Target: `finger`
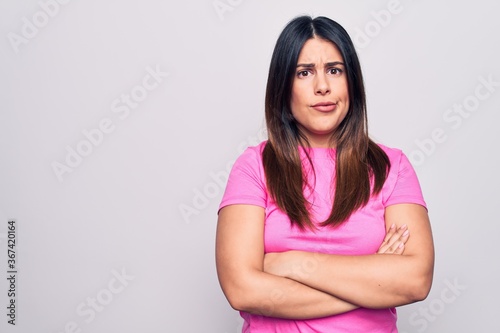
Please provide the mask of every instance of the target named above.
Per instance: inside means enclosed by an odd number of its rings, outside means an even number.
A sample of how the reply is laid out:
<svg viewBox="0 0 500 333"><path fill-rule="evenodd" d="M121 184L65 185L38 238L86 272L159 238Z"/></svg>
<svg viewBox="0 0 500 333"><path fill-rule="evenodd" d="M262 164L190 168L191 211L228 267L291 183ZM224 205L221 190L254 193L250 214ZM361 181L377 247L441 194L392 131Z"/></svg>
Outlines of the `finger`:
<svg viewBox="0 0 500 333"><path fill-rule="evenodd" d="M393 223L387 232L385 237L382 243L384 243L388 242L391 237L393 236L396 231L396 225L394 224Z"/></svg>
<svg viewBox="0 0 500 333"><path fill-rule="evenodd" d="M394 251L393 254L403 254L405 246L405 243L404 242L400 242Z"/></svg>
<svg viewBox="0 0 500 333"><path fill-rule="evenodd" d="M382 244L377 253L396 254L402 254L404 251L404 244L408 241L410 233L408 229L405 228L401 229L401 227L399 231L392 236L386 243Z"/></svg>
<svg viewBox="0 0 500 333"><path fill-rule="evenodd" d="M392 246L397 242L399 241L401 237L405 237L403 235L408 229L406 224L405 224L400 227L394 232L386 243L387 245Z"/></svg>
<svg viewBox="0 0 500 333"><path fill-rule="evenodd" d="M389 229L388 229L383 241L382 242L377 252L378 253L384 253L390 245L388 245L390 240L395 234L397 230L396 229L396 225L394 224L393 223Z"/></svg>
<svg viewBox="0 0 500 333"><path fill-rule="evenodd" d="M386 246L380 249L378 253L381 254L400 254L396 251L402 251L400 248L401 245L405 246L403 245L405 244L401 242L397 242L390 246Z"/></svg>
<svg viewBox="0 0 500 333"><path fill-rule="evenodd" d="M409 237L409 230L406 230L397 242L394 243L386 252L386 253L399 254L403 254L405 247L405 243L408 241Z"/></svg>

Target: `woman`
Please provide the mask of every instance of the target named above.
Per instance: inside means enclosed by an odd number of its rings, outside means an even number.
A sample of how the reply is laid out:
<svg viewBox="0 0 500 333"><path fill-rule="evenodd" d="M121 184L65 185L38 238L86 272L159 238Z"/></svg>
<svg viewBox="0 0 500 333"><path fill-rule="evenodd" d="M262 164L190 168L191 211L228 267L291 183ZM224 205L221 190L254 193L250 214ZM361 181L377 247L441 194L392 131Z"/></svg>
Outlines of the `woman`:
<svg viewBox="0 0 500 333"><path fill-rule="evenodd" d="M414 171L405 155L399 150L376 144L368 138L364 87L360 66L353 44L346 31L337 23L327 18L302 16L290 21L278 39L271 61L266 94L266 119L269 140L246 150L234 164L219 211L216 246L217 270L222 289L232 307L240 311L244 321L243 332L397 332L395 307L426 299L432 283L434 252L430 225L424 200Z"/></svg>

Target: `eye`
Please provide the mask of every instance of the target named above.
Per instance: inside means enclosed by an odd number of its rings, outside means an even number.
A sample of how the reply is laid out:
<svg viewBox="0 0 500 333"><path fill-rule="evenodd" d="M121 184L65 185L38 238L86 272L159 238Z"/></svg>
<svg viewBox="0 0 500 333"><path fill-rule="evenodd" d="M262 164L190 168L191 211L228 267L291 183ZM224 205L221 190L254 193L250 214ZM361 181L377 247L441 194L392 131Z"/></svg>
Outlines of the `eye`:
<svg viewBox="0 0 500 333"><path fill-rule="evenodd" d="M343 73L343 70L339 68L330 68L328 71L329 74L335 75L339 75Z"/></svg>
<svg viewBox="0 0 500 333"><path fill-rule="evenodd" d="M297 77L307 77L310 73L310 71L306 70L302 70L297 72Z"/></svg>

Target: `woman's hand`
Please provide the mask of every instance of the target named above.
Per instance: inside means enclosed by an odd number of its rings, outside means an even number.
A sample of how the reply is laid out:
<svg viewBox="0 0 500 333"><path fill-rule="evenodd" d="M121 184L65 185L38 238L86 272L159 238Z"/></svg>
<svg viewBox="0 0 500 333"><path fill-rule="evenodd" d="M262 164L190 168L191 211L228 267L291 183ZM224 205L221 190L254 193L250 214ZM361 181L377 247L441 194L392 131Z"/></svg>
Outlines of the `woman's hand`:
<svg viewBox="0 0 500 333"><path fill-rule="evenodd" d="M409 240L409 231L406 224L398 228L396 228L395 224L392 224L387 233L380 247L377 252L377 254L403 254L404 250L405 243Z"/></svg>

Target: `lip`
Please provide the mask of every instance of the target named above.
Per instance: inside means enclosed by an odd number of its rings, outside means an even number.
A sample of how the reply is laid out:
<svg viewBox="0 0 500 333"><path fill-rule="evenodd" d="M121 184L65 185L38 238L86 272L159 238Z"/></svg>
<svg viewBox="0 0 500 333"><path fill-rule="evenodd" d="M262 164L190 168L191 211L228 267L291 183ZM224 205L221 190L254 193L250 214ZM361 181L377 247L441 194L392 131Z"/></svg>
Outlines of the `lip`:
<svg viewBox="0 0 500 333"><path fill-rule="evenodd" d="M321 112L330 112L335 110L337 106L337 104L332 102L320 102L310 106L313 108Z"/></svg>

